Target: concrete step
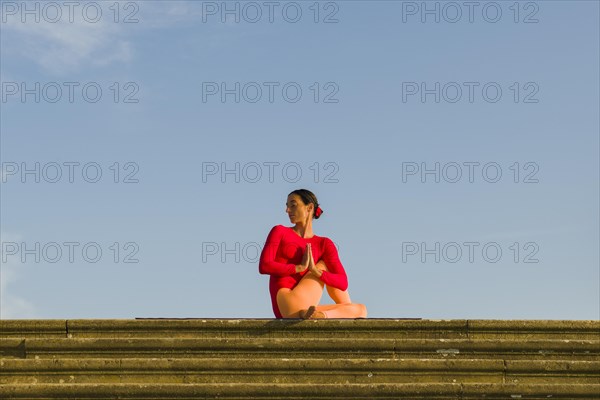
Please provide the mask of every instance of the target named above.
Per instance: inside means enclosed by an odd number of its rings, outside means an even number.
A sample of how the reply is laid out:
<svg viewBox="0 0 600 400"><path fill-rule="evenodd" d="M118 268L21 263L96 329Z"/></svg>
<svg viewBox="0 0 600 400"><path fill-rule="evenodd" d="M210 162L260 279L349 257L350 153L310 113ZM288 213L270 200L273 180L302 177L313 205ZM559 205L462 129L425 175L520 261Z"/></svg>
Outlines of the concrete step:
<svg viewBox="0 0 600 400"><path fill-rule="evenodd" d="M600 355L600 341L588 340L546 340L482 339L478 340L464 339L381 339L374 337L369 339L323 338L239 338L235 339L209 338L155 338L56 338L0 339L0 353L5 357L50 357L57 355L64 357L142 357L171 356L210 357L217 353L224 357L230 357L240 353L263 357L270 357L274 354L283 354L307 357L353 358L358 354L368 357L383 355L389 358L409 356L418 357L436 357L458 356L472 358L487 353L495 357L500 356L510 359L512 355L526 356L530 358L545 358L552 356L564 359L566 354L579 360L585 360Z"/></svg>
<svg viewBox="0 0 600 400"><path fill-rule="evenodd" d="M573 361L569 360L553 361L511 361L480 359L451 360L413 359L293 359L287 358L275 359L170 358L135 358L125 359L105 358L83 359L75 358L37 359L5 359L0 362L0 384L119 383L225 383L233 382L260 383L353 383L419 383L423 382L454 383L482 383L589 384L600 383L600 361Z"/></svg>
<svg viewBox="0 0 600 400"><path fill-rule="evenodd" d="M209 398L232 399L503 399L600 399L600 321L538 321L359 319L353 320L187 319L82 320L0 320L0 399L186 399Z"/></svg>
<svg viewBox="0 0 600 400"><path fill-rule="evenodd" d="M477 384L440 383L376 384L326 384L231 383L227 384L45 384L23 385L0 385L0 398L21 399L153 399L197 399L201 398L242 399L385 399L409 398L414 399L536 399L596 399L600 389L600 385L596 384Z"/></svg>
<svg viewBox="0 0 600 400"><path fill-rule="evenodd" d="M46 320L0 320L0 337L9 338L93 337L97 338L112 337L133 337L212 338L255 338L259 337L278 338L291 338L295 337L312 338L328 337L347 338L386 338L425 339L430 338L461 339L502 339L508 337L518 339L559 339L600 340L600 322L592 320L571 321L557 320L432 320L410 319L366 319L330 319L326 320L272 319L103 319Z"/></svg>

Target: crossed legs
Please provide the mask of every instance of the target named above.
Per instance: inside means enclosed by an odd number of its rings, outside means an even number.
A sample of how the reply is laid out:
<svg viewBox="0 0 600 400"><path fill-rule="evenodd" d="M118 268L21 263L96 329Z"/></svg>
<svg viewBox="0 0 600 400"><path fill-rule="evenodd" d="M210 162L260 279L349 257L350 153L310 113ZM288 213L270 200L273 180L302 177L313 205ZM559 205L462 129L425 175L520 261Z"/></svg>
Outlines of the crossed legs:
<svg viewBox="0 0 600 400"><path fill-rule="evenodd" d="M367 310L365 305L351 302L348 291L342 291L333 287L327 286L327 291L332 300L337 304L327 305L318 305L323 293L325 285L315 274L308 272L293 289L285 288L278 289L277 298L277 303L281 313L284 318L304 318L307 314L322 318L367 318ZM318 269L328 270L324 262L320 261L316 264Z"/></svg>

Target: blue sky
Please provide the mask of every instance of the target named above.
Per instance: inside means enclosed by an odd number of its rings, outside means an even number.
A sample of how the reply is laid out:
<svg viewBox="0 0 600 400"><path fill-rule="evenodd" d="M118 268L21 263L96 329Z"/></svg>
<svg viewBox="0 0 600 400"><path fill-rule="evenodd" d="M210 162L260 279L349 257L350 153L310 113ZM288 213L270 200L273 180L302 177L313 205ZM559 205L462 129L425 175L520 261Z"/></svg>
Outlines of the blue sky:
<svg viewBox="0 0 600 400"><path fill-rule="evenodd" d="M72 23L67 7L57 10L37 2L0 1L1 159L1 318L119 318L152 317L272 318L267 276L258 274L258 253L273 225L290 225L284 212L287 193L300 187L314 191L325 213L314 225L315 234L333 239L348 275L351 300L365 304L371 318L600 319L599 200L599 6L597 1L480 2L471 10L461 2L418 2L387 1L275 2L271 11L261 2L227 2L227 8L241 13L222 16L224 2L177 1L81 2L74 6ZM333 303L324 292L322 303Z"/></svg>

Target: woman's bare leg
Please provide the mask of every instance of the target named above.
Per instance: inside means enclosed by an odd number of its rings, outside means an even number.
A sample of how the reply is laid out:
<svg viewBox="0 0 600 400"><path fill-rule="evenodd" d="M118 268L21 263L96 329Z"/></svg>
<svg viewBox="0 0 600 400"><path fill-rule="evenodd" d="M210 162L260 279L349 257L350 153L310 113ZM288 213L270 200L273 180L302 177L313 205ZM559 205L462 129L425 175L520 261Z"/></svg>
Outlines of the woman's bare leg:
<svg viewBox="0 0 600 400"><path fill-rule="evenodd" d="M364 304L354 303L349 304L320 305L315 307L317 312L321 312L324 314L319 318L367 318L367 309Z"/></svg>
<svg viewBox="0 0 600 400"><path fill-rule="evenodd" d="M348 292L337 289L328 287L328 292L334 301L339 304L327 305L318 305L323 293L325 284L314 274L308 271L293 289L285 288L278 289L277 298L277 303L281 313L284 318L303 318L307 310L310 306L314 306L315 310L322 314L319 318L366 318L367 314L366 306L362 304L351 304ZM321 269L326 269L326 265L322 262Z"/></svg>
<svg viewBox="0 0 600 400"><path fill-rule="evenodd" d="M351 300L348 291L342 291L339 289L326 285L326 288L329 295L332 300L337 304L347 304L351 303Z"/></svg>
<svg viewBox="0 0 600 400"><path fill-rule="evenodd" d="M367 318L367 310L365 305L356 303L352 305L348 291L342 291L339 289L326 285L329 296L337 303L333 305L317 305L313 308L316 312L313 318L317 316L317 314L321 313L320 318ZM316 266L320 269L328 270L324 262L321 259Z"/></svg>
<svg viewBox="0 0 600 400"><path fill-rule="evenodd" d="M351 300L348 291L342 291L332 286L326 285L327 292L332 300L337 304L347 304L351 303ZM317 269L329 271L326 265L323 260L319 260L316 265Z"/></svg>
<svg viewBox="0 0 600 400"><path fill-rule="evenodd" d="M318 304L323 294L324 284L317 276L308 271L302 278L298 284L293 289L285 288L278 289L277 298L277 303L281 313L284 318L301 318L304 311L311 305Z"/></svg>

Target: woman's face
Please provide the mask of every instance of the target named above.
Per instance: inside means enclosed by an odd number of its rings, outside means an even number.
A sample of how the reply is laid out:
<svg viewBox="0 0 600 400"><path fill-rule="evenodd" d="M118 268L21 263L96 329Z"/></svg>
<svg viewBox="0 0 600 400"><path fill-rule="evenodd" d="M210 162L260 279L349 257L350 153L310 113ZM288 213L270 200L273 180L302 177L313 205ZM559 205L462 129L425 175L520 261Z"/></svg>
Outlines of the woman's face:
<svg viewBox="0 0 600 400"><path fill-rule="evenodd" d="M290 218L290 222L295 223L299 221L306 221L308 216L310 215L310 210L309 205L305 205L302 200L300 196L296 194L292 194L288 196L286 204L286 212Z"/></svg>

